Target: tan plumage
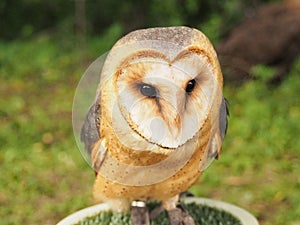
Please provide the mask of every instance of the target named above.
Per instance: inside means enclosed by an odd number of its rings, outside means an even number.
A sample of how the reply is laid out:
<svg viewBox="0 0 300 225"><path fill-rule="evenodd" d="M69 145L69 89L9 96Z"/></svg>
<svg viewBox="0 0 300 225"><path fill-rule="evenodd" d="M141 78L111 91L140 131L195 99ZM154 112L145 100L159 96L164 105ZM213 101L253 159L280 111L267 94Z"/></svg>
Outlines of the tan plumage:
<svg viewBox="0 0 300 225"><path fill-rule="evenodd" d="M91 153L92 164L97 173L94 189L94 196L97 201L109 203L114 211L128 211L131 202L135 200L147 200L152 198L163 201L164 207L169 209L175 206L178 194L186 190L196 182L209 162L220 153L221 145L226 129L226 105L222 93L223 80L217 56L209 40L198 30L186 27L171 27L167 28L154 28L135 31L125 36L116 43L108 55L101 73L101 80L95 102L89 112L82 130L82 139Z"/></svg>

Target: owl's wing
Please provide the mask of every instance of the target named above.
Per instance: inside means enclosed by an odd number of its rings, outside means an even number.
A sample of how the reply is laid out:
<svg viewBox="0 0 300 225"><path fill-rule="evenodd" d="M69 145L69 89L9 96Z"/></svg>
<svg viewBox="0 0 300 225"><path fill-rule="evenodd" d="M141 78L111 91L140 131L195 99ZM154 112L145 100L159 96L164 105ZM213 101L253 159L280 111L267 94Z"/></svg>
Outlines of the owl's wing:
<svg viewBox="0 0 300 225"><path fill-rule="evenodd" d="M100 115L100 105L96 103L94 103L90 108L87 114L81 130L81 141L84 143L85 147L91 155L91 152L95 143L100 139L99 127Z"/></svg>
<svg viewBox="0 0 300 225"><path fill-rule="evenodd" d="M93 105L90 108L87 114L83 125L81 131L81 140L84 144L91 157L92 165L92 166L96 172L100 170L99 169L103 161L104 157L106 154L106 148L101 144L100 137L99 127L100 121L100 106L98 98Z"/></svg>
<svg viewBox="0 0 300 225"><path fill-rule="evenodd" d="M223 142L223 140L227 131L228 123L229 110L228 109L228 101L223 97L220 109L219 127L221 138Z"/></svg>
<svg viewBox="0 0 300 225"><path fill-rule="evenodd" d="M223 96L219 111L219 131L218 133L217 131L212 140L212 143L209 151L210 153L213 157L214 158L218 159L219 155L221 152L222 142L224 138L227 131L228 123L228 116L229 114L227 101Z"/></svg>

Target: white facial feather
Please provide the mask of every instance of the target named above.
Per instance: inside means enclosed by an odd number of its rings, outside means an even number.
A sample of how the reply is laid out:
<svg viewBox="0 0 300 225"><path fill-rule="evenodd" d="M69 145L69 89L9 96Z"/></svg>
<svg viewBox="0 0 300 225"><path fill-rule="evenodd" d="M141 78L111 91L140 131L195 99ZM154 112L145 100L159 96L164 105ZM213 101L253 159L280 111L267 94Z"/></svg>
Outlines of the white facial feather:
<svg viewBox="0 0 300 225"><path fill-rule="evenodd" d="M139 133L139 134L150 142L163 147L176 148L185 143L195 135L200 129L210 109L211 95L212 90L215 89L216 83L213 77L212 71L205 58L195 54L190 55L171 63L161 59L149 58L136 60L125 68L122 68L122 72L117 81L117 85L120 107L125 109L121 110L131 127ZM139 88L139 84L145 84L153 86L157 91L157 96L153 98L143 96ZM196 88L190 93L186 93L186 85L191 79L196 79Z"/></svg>

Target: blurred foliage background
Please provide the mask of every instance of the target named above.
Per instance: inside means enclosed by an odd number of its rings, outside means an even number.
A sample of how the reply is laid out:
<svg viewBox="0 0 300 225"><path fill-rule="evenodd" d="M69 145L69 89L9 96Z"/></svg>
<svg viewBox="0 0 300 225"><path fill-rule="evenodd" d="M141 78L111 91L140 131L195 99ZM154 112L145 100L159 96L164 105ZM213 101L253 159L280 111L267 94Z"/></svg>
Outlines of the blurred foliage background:
<svg viewBox="0 0 300 225"><path fill-rule="evenodd" d="M92 193L94 173L82 157L75 143L71 122L73 96L81 76L90 63L110 49L114 42L129 31L140 28L159 26L186 25L200 29L217 45L230 30L262 4L269 4L275 1L252 0L238 1L215 0L211 1L189 0L168 0L162 1L152 0L130 1L108 0L71 0L67 1L53 0L1 0L0 5L0 169L0 212L1 224L54 224L70 213L93 204ZM300 106L299 102L300 80L300 58L298 57L285 80L276 86L266 85L266 78L274 74L274 68L266 65L256 65L251 71L253 79L239 85L225 84L225 94L229 101L230 115L228 132L220 159L211 165L199 182L190 190L198 196L222 200L244 207L255 215L263 225L300 225L300 156Z"/></svg>

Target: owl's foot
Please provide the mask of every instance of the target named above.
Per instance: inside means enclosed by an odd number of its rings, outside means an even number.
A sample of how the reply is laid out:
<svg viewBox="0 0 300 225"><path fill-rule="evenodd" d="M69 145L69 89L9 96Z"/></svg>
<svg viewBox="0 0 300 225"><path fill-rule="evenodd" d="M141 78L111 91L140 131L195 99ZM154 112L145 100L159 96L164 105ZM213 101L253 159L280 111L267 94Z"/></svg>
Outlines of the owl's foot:
<svg viewBox="0 0 300 225"><path fill-rule="evenodd" d="M140 201L136 201L132 203L131 210L131 219L132 225L150 225L150 221L148 209L145 203Z"/></svg>
<svg viewBox="0 0 300 225"><path fill-rule="evenodd" d="M170 220L170 224L173 225L195 225L194 219L182 208L173 208L175 209L168 210L168 215Z"/></svg>
<svg viewBox="0 0 300 225"><path fill-rule="evenodd" d="M167 210L170 222L170 225L195 225L194 219L181 207L179 205L178 207L171 209ZM165 209L161 205L159 206L150 212L150 218L153 219L160 215Z"/></svg>

